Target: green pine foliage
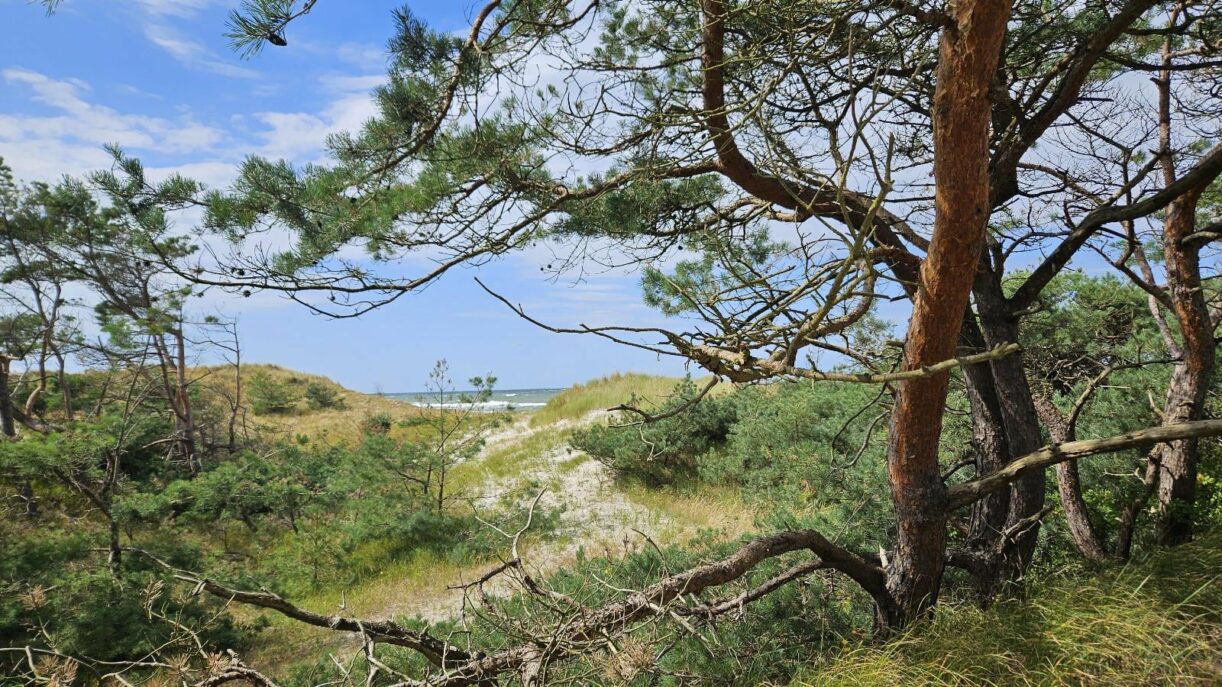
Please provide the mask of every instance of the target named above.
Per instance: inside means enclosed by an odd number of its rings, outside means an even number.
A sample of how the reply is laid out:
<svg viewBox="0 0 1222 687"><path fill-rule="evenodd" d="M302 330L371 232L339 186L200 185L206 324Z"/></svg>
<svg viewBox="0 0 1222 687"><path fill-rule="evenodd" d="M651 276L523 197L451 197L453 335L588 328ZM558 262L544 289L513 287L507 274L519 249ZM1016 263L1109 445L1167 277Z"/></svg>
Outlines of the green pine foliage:
<svg viewBox="0 0 1222 687"><path fill-rule="evenodd" d="M594 457L620 476L639 479L652 486L672 483L694 477L698 470L697 459L715 447L724 444L736 417L736 396L714 397L692 406L699 391L689 378L682 381L673 390L668 400L650 413L661 416L679 410L683 411L655 422L640 422L641 418L626 412L620 414L618 420L624 424L598 425L574 432L573 445ZM629 405L640 405L638 400L630 400Z"/></svg>
<svg viewBox="0 0 1222 687"><path fill-rule="evenodd" d="M338 410L346 407L345 401L336 388L328 384L318 381L311 381L307 383L304 395L310 409L315 410L334 409Z"/></svg>
<svg viewBox="0 0 1222 687"><path fill-rule="evenodd" d="M246 391L246 398L253 412L263 415L272 414L285 414L293 411L301 398L301 393L291 381L275 378L263 371L258 371L249 378Z"/></svg>

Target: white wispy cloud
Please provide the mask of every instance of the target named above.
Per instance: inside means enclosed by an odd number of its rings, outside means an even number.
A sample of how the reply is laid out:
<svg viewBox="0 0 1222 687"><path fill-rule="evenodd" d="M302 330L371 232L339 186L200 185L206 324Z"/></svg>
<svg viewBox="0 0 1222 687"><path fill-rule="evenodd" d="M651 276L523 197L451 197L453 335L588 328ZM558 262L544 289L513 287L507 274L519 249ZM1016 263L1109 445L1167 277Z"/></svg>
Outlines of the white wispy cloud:
<svg viewBox="0 0 1222 687"><path fill-rule="evenodd" d="M258 134L260 141L257 152L269 158L286 159L297 162L318 161L324 149L328 135L344 131L357 131L378 112L370 91L385 80L380 76L329 74L319 78L319 85L332 95L332 100L319 112L282 112L268 111L257 113L252 117L264 127Z"/></svg>
<svg viewBox="0 0 1222 687"><path fill-rule="evenodd" d="M51 108L48 114L0 113L0 150L21 178L55 178L63 174L77 174L103 166L109 161L101 146L112 143L137 150L154 150L170 153L195 153L212 149L222 141L224 133L221 129L197 122L185 115L171 119L139 114L124 113L88 100L89 85L77 79L56 79L36 71L19 68L0 69L0 76L6 84L26 92L29 100Z"/></svg>
<svg viewBox="0 0 1222 687"><path fill-rule="evenodd" d="M187 18L192 17L201 10L211 5L221 4L216 0L136 0L136 4L146 13L156 16L171 16Z"/></svg>
<svg viewBox="0 0 1222 687"><path fill-rule="evenodd" d="M146 37L153 43L164 50L181 63L190 68L213 73L227 77L253 79L259 78L259 72L226 60L199 42L185 37L168 25L154 22L145 25L144 30Z"/></svg>

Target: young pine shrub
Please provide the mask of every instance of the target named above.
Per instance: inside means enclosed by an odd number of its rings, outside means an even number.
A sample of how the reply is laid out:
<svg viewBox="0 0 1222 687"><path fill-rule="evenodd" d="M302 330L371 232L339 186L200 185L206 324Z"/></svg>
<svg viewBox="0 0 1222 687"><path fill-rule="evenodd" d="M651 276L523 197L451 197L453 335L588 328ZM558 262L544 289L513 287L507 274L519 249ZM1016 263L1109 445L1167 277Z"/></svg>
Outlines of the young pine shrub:
<svg viewBox="0 0 1222 687"><path fill-rule="evenodd" d="M307 404L311 410L342 409L346 406L346 402L334 387L319 381L311 381L306 385L305 396Z"/></svg>
<svg viewBox="0 0 1222 687"><path fill-rule="evenodd" d="M384 436L389 433L394 424L394 420L388 413L382 412L375 412L364 417L361 423L361 428L364 434L368 436Z"/></svg>
<svg viewBox="0 0 1222 687"><path fill-rule="evenodd" d="M635 414L623 413L616 419L622 424L600 425L574 432L573 446L586 452L612 470L618 477L640 480L653 487L693 478L697 472L697 463L701 456L725 442L738 414L734 396L707 397L678 414L645 424ZM691 402L699 392L691 379L684 379L673 391L669 400L652 413L662 415Z"/></svg>
<svg viewBox="0 0 1222 687"><path fill-rule="evenodd" d="M276 379L261 370L251 376L247 384L246 397L254 413L259 415L276 414L285 414L294 410L300 397L298 391L289 384Z"/></svg>

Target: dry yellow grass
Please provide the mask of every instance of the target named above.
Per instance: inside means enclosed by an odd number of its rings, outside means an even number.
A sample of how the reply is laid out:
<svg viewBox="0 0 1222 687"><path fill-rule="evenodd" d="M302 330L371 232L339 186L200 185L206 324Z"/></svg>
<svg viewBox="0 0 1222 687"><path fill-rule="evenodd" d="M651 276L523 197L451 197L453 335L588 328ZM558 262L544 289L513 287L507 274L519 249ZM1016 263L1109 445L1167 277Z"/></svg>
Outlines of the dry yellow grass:
<svg viewBox="0 0 1222 687"><path fill-rule="evenodd" d="M1179 687L1222 685L1222 530L1202 533L1194 543L1155 553L1147 560L1085 575L1029 580L1023 599L1004 600L985 610L971 604L944 604L934 617L886 643L847 645L841 653L818 657L791 687L827 687L913 685L933 687L991 686L1064 687L1083 685L1162 685Z"/></svg>
<svg viewBox="0 0 1222 687"><path fill-rule="evenodd" d="M384 414L390 416L395 425L390 432L393 437L406 431L397 425L400 421L421 417L427 410L391 398L352 391L323 376L299 372L274 365L257 364L242 366L242 383L245 388L254 375L263 374L275 381L287 384L303 392L309 383L318 383L332 388L343 402L343 408L310 409L302 398L291 412L279 414L255 414L247 408L245 418L250 430L272 438L293 439L301 435L309 437L312 442L324 444L351 443L360 440L362 421L371 415ZM231 396L237 386L231 368L196 368L191 375L205 388Z"/></svg>
<svg viewBox="0 0 1222 687"><path fill-rule="evenodd" d="M704 484L700 486L699 491L677 487L652 488L637 484L625 486L625 495L629 500L642 506L652 512L663 514L674 523L680 542L704 530L716 530L724 537L730 539L756 531L755 520L757 514L744 503L738 489Z"/></svg>

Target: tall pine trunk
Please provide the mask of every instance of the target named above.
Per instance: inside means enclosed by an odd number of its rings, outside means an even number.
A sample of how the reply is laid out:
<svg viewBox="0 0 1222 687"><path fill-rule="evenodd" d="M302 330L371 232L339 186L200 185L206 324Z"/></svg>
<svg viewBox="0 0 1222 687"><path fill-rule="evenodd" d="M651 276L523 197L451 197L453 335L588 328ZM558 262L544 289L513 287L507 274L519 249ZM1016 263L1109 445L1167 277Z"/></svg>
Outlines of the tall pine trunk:
<svg viewBox="0 0 1222 687"><path fill-rule="evenodd" d="M920 280L908 329L904 355L906 369L914 369L954 357L990 211L988 182L990 105L988 88L996 70L1011 4L994 0L963 0L949 5L950 24L941 31L933 108L935 207L934 233L920 272ZM888 626L902 625L924 614L936 603L943 570L947 538L944 484L939 469L939 444L949 380L948 372L905 381L899 386L890 425L888 469L897 526L897 547L889 563L888 589L895 606L884 610Z"/></svg>
<svg viewBox="0 0 1222 687"><path fill-rule="evenodd" d="M1164 424L1173 424L1202 419L1209 383L1216 363L1212 321L1202 287L1198 244L1185 240L1195 229L1196 206L1201 193L1199 189L1183 195L1168 207L1164 221L1164 242L1169 294L1182 338L1182 359L1175 367L1168 389L1164 413ZM1165 545L1176 545L1192 538L1199 441L1192 439L1173 442L1161 447L1158 461L1158 541Z"/></svg>

